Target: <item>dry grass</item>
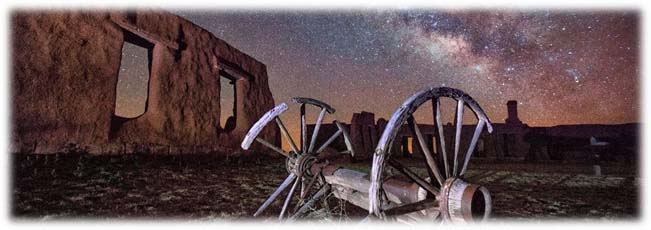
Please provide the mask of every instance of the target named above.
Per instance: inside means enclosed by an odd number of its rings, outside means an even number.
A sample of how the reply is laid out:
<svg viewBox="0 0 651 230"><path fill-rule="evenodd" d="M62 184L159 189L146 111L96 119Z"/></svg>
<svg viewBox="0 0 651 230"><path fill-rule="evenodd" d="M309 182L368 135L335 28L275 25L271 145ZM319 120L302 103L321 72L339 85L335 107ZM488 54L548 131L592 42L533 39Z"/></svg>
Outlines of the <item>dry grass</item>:
<svg viewBox="0 0 651 230"><path fill-rule="evenodd" d="M12 212L14 217L47 219L55 218L187 218L207 220L218 219L248 219L262 202L271 194L287 175L282 159L261 158L244 160L219 158L208 156L165 156L161 157L143 156L95 156L71 155L66 157L50 158L21 155L14 157ZM493 195L494 216L498 218L511 218L529 220L568 218L598 218L613 219L638 217L639 179L635 174L619 168L622 173L598 177L582 173L588 166L574 165L561 170L556 166L535 165L536 170L531 170L528 164L476 164L468 172L468 180L487 186ZM278 214L282 202L277 201L262 216L271 217ZM368 163L347 164L348 168L368 172ZM604 172L615 171L613 167L604 166ZM363 211L353 208L352 213L363 215ZM423 169L413 168L423 174Z"/></svg>

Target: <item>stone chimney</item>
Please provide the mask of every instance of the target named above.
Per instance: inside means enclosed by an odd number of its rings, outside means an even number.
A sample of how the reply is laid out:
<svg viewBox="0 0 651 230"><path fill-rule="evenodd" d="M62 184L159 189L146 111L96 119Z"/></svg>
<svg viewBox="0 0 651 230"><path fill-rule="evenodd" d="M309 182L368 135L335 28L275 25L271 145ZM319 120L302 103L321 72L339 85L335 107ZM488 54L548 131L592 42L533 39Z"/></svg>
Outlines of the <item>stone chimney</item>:
<svg viewBox="0 0 651 230"><path fill-rule="evenodd" d="M510 100L507 102L507 106L508 116L505 120L505 123L508 125L522 125L522 122L518 117L517 107L518 103L516 100Z"/></svg>

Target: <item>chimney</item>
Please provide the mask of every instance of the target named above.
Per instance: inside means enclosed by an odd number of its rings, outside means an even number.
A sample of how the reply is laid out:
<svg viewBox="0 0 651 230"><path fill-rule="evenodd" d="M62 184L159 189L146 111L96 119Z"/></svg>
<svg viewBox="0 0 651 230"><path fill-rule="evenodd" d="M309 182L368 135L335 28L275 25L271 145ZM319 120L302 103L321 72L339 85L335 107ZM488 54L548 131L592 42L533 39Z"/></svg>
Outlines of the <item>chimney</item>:
<svg viewBox="0 0 651 230"><path fill-rule="evenodd" d="M507 102L507 106L508 116L505 121L507 125L522 125L522 122L518 117L517 107L518 103L516 100L510 100Z"/></svg>

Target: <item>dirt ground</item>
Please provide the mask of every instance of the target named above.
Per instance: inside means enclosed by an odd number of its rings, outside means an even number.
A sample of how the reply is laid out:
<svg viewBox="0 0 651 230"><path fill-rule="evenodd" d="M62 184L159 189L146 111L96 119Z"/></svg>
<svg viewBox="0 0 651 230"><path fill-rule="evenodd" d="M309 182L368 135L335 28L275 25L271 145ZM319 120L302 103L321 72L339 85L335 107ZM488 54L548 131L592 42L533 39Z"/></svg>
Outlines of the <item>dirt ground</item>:
<svg viewBox="0 0 651 230"><path fill-rule="evenodd" d="M283 159L268 158L240 159L217 158L210 156L156 156L142 155L120 156L91 156L80 154L41 156L20 154L13 157L12 217L20 219L60 219L83 218L103 219L160 218L188 218L202 220L226 219L231 220L248 219L283 180L287 175ZM639 218L639 178L635 167L624 165L602 165L603 176L592 176L592 165L542 163L538 164L473 162L468 173L468 180L485 186L490 190L493 200L493 219L515 219L519 221L531 221L569 219L606 219L623 220ZM277 200L263 215L262 219L277 216L282 202ZM347 205L346 209L352 218L365 216L365 210ZM354 163L346 166L363 171L368 171L369 163Z"/></svg>

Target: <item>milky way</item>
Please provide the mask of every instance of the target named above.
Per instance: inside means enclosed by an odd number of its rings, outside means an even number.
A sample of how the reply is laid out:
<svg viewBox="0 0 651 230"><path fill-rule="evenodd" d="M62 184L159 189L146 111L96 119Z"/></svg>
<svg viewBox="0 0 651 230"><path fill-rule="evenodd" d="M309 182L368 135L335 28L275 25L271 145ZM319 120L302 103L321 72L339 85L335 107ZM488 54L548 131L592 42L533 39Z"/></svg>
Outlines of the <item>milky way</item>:
<svg viewBox="0 0 651 230"><path fill-rule="evenodd" d="M411 94L427 86L447 86L462 89L475 98L494 122L503 122L506 116L505 104L509 100L518 100L520 120L533 126L547 126L561 124L602 123L608 124L638 121L639 99L639 43L638 12L586 11L386 11L359 11L172 11L177 14L210 31L218 37L267 65L270 87L276 103L290 101L290 97L301 96L317 98L327 102L337 109L335 118L348 122L354 112L368 111L386 119Z"/></svg>

